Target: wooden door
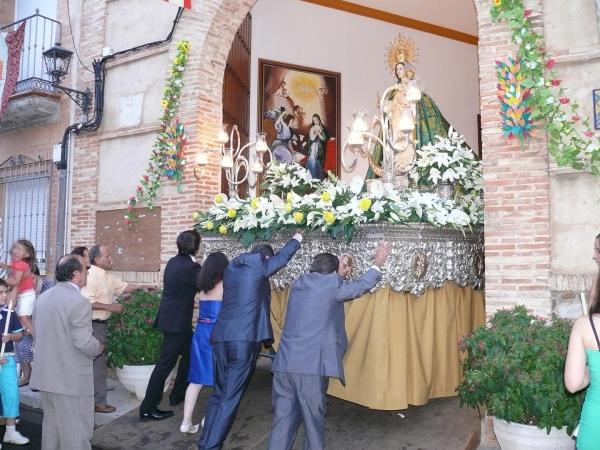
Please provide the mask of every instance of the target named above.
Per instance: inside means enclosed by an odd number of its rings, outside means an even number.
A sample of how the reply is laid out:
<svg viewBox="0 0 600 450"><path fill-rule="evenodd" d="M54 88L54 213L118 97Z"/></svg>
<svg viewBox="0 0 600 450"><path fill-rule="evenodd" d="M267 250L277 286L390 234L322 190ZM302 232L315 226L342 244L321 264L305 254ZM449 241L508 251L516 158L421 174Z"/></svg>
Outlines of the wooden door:
<svg viewBox="0 0 600 450"><path fill-rule="evenodd" d="M243 21L234 38L230 52L227 59L223 84L223 122L229 124L229 131L233 124L237 124L239 131L242 146L249 142L250 100L251 31L252 19L249 13ZM239 196L243 198L248 195L247 183L238 187ZM221 191L227 193L228 185L224 172L222 172ZM248 157L248 150L244 150L245 156ZM245 174L240 173L240 179Z"/></svg>

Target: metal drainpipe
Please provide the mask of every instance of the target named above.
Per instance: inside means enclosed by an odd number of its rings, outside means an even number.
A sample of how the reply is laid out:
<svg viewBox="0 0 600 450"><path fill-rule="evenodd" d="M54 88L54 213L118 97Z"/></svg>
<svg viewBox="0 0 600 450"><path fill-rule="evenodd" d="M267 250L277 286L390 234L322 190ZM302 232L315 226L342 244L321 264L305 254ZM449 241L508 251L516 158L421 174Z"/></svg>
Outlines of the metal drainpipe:
<svg viewBox="0 0 600 450"><path fill-rule="evenodd" d="M173 23L172 29L164 40L152 42L114 53L93 62L93 66L95 79L94 83L95 89L94 95L95 105L95 110L93 118L87 122L76 123L69 126L65 129L61 145L61 160L55 164L59 172L59 184L56 240L56 260L66 253L66 207L68 180L68 164L69 154L68 147L71 133L79 134L82 131L95 131L100 127L103 115L105 70L105 65L107 61L114 58L119 55L134 52L138 50L145 49L160 45L171 41L174 32L184 10L183 8L179 8Z"/></svg>

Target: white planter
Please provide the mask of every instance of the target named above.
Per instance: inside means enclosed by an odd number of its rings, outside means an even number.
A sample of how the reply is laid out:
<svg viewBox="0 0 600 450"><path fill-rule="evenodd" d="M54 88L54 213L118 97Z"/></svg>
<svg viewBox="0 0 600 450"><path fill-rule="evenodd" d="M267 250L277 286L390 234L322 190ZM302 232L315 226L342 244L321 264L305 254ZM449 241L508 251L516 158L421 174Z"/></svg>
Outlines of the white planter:
<svg viewBox="0 0 600 450"><path fill-rule="evenodd" d="M545 430L532 425L527 425L509 422L493 417L493 423L495 435L502 450L571 450L575 449L575 440L570 437L566 432L566 428L557 429L553 427L549 435Z"/></svg>
<svg viewBox="0 0 600 450"><path fill-rule="evenodd" d="M146 365L134 366L124 365L122 369L118 368L116 370L117 377L121 384L129 391L135 394L138 400L143 400L145 396L146 391L149 380L155 365ZM165 385L165 391L168 389L173 373L172 371L167 378Z"/></svg>

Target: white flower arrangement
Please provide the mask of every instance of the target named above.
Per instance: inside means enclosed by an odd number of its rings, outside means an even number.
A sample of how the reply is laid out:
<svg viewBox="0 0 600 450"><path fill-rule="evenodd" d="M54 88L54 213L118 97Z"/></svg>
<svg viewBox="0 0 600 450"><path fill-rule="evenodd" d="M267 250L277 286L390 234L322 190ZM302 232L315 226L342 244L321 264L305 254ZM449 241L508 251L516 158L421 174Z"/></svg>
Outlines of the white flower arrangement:
<svg viewBox="0 0 600 450"><path fill-rule="evenodd" d="M269 168L266 179L274 180L262 197L243 199L229 199L223 194L218 194L208 211L194 213L195 226L202 232L218 232L224 235L233 232L240 236L244 245L250 245L255 239L266 240L275 232L284 228L303 228L309 230L321 230L335 238L343 237L350 241L358 224L381 221L397 224L423 222L438 226L451 226L459 229L481 224L483 220L483 206L478 192L474 191L456 200L444 200L436 194L412 189L398 191L377 180L371 181L370 192L362 192L363 180L353 180L350 186L333 177L322 182L312 180L308 171L299 166L284 170L279 165ZM300 194L295 188L301 188Z"/></svg>
<svg viewBox="0 0 600 450"><path fill-rule="evenodd" d="M457 183L463 191L481 190L482 183L481 178L481 165L471 150L466 144L463 136L459 134L450 126L447 139L437 135L434 142L424 146L418 150L415 165L411 171L410 178L419 186L435 186L439 183Z"/></svg>
<svg viewBox="0 0 600 450"><path fill-rule="evenodd" d="M273 162L268 166L263 185L261 187L271 194L278 195L292 191L301 194L312 190L315 182L310 173L297 163L287 164Z"/></svg>

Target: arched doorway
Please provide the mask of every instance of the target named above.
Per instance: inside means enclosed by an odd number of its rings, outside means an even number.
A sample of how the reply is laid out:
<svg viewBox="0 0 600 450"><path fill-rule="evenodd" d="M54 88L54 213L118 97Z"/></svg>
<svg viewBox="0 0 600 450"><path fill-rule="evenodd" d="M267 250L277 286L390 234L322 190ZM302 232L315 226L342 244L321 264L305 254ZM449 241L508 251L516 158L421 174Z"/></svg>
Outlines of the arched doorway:
<svg viewBox="0 0 600 450"><path fill-rule="evenodd" d="M486 231L486 310L488 314L505 305L513 304L518 299L542 314L550 314L552 306L549 287L550 244L548 155L545 141L539 140L529 145L525 152L518 152L516 146L505 139L499 125L496 86L495 60L504 59L515 53L516 47L510 43L510 33L506 27L492 23L490 14L491 0L475 0L474 4L477 12L479 92L479 110L481 117L482 156L484 168ZM202 3L185 22L197 27L197 19L208 32L197 55L200 72L198 95L190 99L197 113L194 117L199 125L199 146L214 145L214 137L221 124L223 77L226 59L237 29L256 2L251 0L240 1L224 0ZM508 179L521 179L532 173L540 174L534 179L538 193L536 197L536 214L523 216L519 198L521 190L529 190L513 185L509 188L504 187ZM208 180L202 187L203 192L198 198L201 208L208 206L220 187ZM515 260L524 257L533 258L536 266L514 269ZM525 269L530 270L531 286L522 290L519 274ZM521 248L515 243L507 250L505 240L515 236L529 246ZM217 165L207 168L207 175L217 180L219 169ZM515 281L506 281L507 270L515 275ZM518 158L518 165L512 163L516 154ZM536 9L541 10L541 2L537 2Z"/></svg>

